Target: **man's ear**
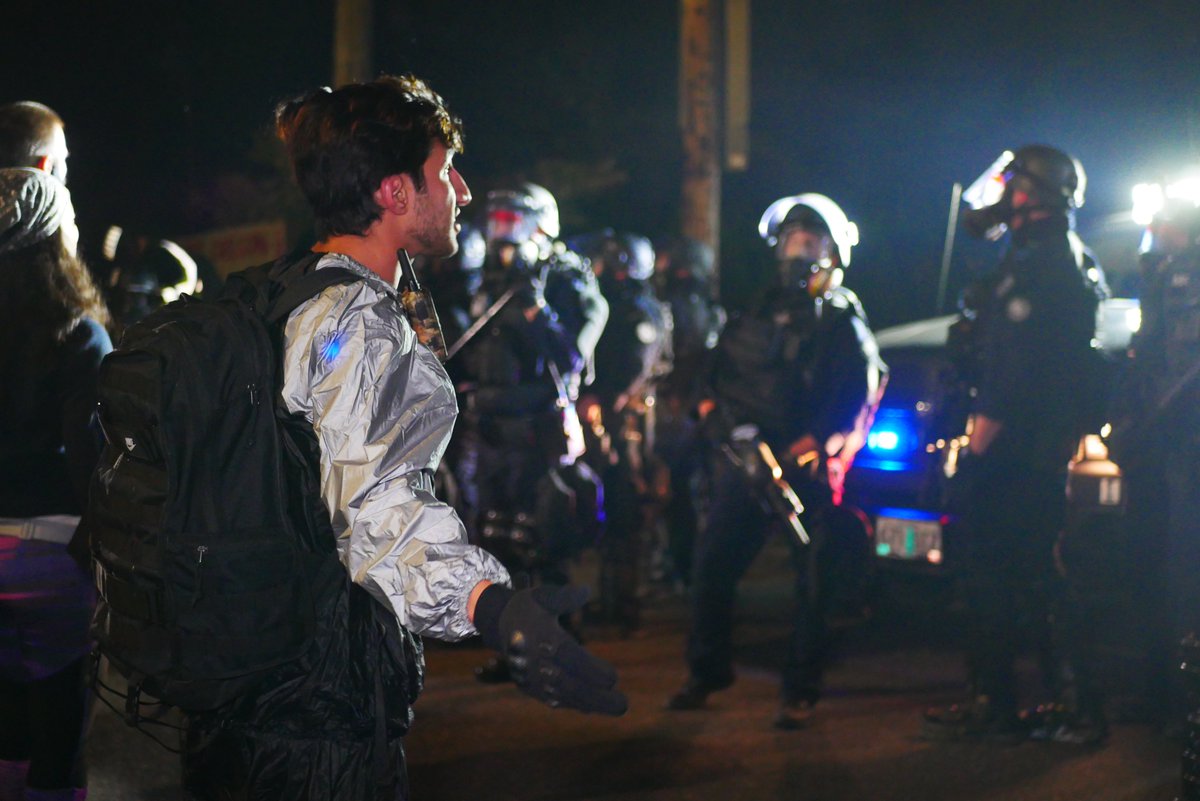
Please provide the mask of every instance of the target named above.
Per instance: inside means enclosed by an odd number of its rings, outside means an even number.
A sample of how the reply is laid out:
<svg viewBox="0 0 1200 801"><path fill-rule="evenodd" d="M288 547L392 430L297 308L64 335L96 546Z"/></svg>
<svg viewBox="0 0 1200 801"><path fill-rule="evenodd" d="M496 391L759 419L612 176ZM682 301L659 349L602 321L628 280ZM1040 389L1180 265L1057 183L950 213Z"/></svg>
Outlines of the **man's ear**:
<svg viewBox="0 0 1200 801"><path fill-rule="evenodd" d="M33 167L39 170L47 172L52 172L51 156L46 155L42 155L35 160Z"/></svg>
<svg viewBox="0 0 1200 801"><path fill-rule="evenodd" d="M407 213L414 189L410 177L402 173L385 177L376 191L373 198L378 206L385 211L401 215Z"/></svg>

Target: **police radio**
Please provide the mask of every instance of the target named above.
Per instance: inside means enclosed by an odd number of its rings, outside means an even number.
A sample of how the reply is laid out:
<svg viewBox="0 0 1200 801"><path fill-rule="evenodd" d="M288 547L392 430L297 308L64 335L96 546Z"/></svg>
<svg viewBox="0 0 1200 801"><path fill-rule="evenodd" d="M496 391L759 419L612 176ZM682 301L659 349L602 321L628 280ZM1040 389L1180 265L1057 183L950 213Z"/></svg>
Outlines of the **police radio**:
<svg viewBox="0 0 1200 801"><path fill-rule="evenodd" d="M407 252L403 249L396 251L400 269L400 278L398 286L401 302L409 322L421 343L429 347L441 362L445 362L448 357L444 337L432 296L420 283Z"/></svg>

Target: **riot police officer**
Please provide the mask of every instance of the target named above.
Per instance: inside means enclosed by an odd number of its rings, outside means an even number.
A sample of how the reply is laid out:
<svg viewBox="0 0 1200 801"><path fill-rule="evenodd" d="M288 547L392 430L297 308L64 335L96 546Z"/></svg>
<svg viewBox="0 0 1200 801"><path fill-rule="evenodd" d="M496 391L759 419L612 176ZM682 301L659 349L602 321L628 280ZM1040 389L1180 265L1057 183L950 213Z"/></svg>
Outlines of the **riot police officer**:
<svg viewBox="0 0 1200 801"><path fill-rule="evenodd" d="M1103 275L1074 231L1074 213L1083 202L1084 174L1078 162L1059 149L1031 144L1003 157L975 185L990 188L991 196L967 190L975 207L964 215L964 227L975 236L996 239L1010 232L1010 246L994 274L984 279L971 337L976 360L968 452L961 457L951 492L959 500L966 543L962 583L969 615L966 649L972 696L964 703L926 711L922 734L932 739L976 739L1015 741L1028 736L1031 722L1039 736L1074 742L1096 742L1106 733L1098 692L1085 663L1071 664L1071 704L1057 720L1020 720L1014 663L1019 649L1030 638L1045 651L1050 641L1049 614L1058 605L1060 624L1055 633L1067 651L1056 658L1070 660L1070 637L1082 632L1061 622L1071 617L1052 555L1064 520L1066 466L1095 410L1084 408L1101 394L1094 386L1098 358L1092 348L1098 303L1104 292ZM1062 700L1066 689L1056 675L1050 678Z"/></svg>
<svg viewBox="0 0 1200 801"><path fill-rule="evenodd" d="M487 196L486 251L481 288L472 307L488 320L464 351L468 376L463 392L473 487L479 512L476 529L480 544L497 555L519 581L565 580L565 558L598 535L599 484L585 466L576 462L583 450L582 435L575 407L579 387L590 367L597 342L607 320L608 306L581 259L554 239L559 235L558 208L553 196L543 187L527 183L515 189L494 191ZM503 679L508 673L495 663L480 674L483 679Z"/></svg>
<svg viewBox="0 0 1200 801"><path fill-rule="evenodd" d="M677 586L690 585L693 547L699 522L698 497L707 495L708 472L705 468L704 445L696 425L695 410L703 398L715 348L726 321L726 312L713 296L714 254L706 244L684 236L665 240L656 250L654 285L658 299L668 307L672 321L673 369L661 381L657 394L655 452L668 474L669 490L662 514L666 538L654 557L657 577Z"/></svg>
<svg viewBox="0 0 1200 801"><path fill-rule="evenodd" d="M827 648L825 608L828 597L820 579L821 541L837 515L827 467L840 457L851 457L844 447L860 438L862 427L878 397L883 366L860 302L842 283L858 231L838 205L823 195L811 193L782 198L769 206L759 224L759 233L774 250L779 276L749 313L733 317L718 343L711 388L712 408L704 417L710 438L742 466L765 445L777 456L784 476L803 500L811 547L790 536L795 572L795 629L784 667L781 706L774 725L787 730L804 726L819 696ZM671 710L703 707L708 695L733 683L732 620L736 584L764 543L773 522L754 487L729 459L718 462L708 519L696 545L691 629L687 651L690 678L666 704ZM754 448L738 447L750 440Z"/></svg>
<svg viewBox="0 0 1200 801"><path fill-rule="evenodd" d="M601 547L599 617L628 631L639 624L639 570L647 515L661 491L651 451L654 433L657 382L671 370L671 321L669 309L655 298L649 283L654 267L654 250L647 237L607 229L581 238L577 250L588 259L611 313L595 353L596 378L580 402L589 461L601 477L605 492L605 530Z"/></svg>

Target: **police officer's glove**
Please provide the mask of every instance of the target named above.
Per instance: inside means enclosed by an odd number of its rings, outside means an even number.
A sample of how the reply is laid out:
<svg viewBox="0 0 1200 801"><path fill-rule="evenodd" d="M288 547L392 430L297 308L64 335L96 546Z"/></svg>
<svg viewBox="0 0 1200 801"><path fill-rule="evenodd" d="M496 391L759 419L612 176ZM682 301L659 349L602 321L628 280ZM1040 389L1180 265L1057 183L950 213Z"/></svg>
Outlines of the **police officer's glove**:
<svg viewBox="0 0 1200 801"><path fill-rule="evenodd" d="M588 595L586 587L544 586L516 591L494 584L484 590L477 601L474 622L485 644L497 650L507 659L512 677L520 690L552 707L566 707L616 716L624 714L628 706L626 696L616 689L617 675L611 665L589 653L560 626L558 617L581 608Z"/></svg>

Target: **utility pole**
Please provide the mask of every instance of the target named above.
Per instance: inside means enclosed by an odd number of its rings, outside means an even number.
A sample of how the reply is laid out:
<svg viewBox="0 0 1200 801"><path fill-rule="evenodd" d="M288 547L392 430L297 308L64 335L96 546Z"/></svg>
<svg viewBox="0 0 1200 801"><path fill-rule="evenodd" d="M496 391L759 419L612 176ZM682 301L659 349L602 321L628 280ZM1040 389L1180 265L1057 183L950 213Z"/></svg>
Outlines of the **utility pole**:
<svg viewBox="0 0 1200 801"><path fill-rule="evenodd" d="M372 0L335 0L333 87L370 80L373 76L372 39Z"/></svg>
<svg viewBox="0 0 1200 801"><path fill-rule="evenodd" d="M680 91L680 122L684 155L682 197L682 234L711 246L714 253L719 253L719 231L721 174L719 161L718 94L716 78L716 63L718 52L716 41L717 22L720 0L681 0ZM719 286L719 275L714 275L713 287Z"/></svg>
<svg viewBox="0 0 1200 801"><path fill-rule="evenodd" d="M707 244L718 256L720 247L721 189L722 168L733 171L746 170L749 158L750 62L749 53L751 0L681 0L680 97L680 123L683 143L682 230L684 235ZM719 292L719 257L715 264L712 291Z"/></svg>
<svg viewBox="0 0 1200 801"><path fill-rule="evenodd" d="M725 73L724 90L724 165L726 170L732 172L746 170L749 160L750 72L750 12L751 0L725 0L724 68Z"/></svg>

